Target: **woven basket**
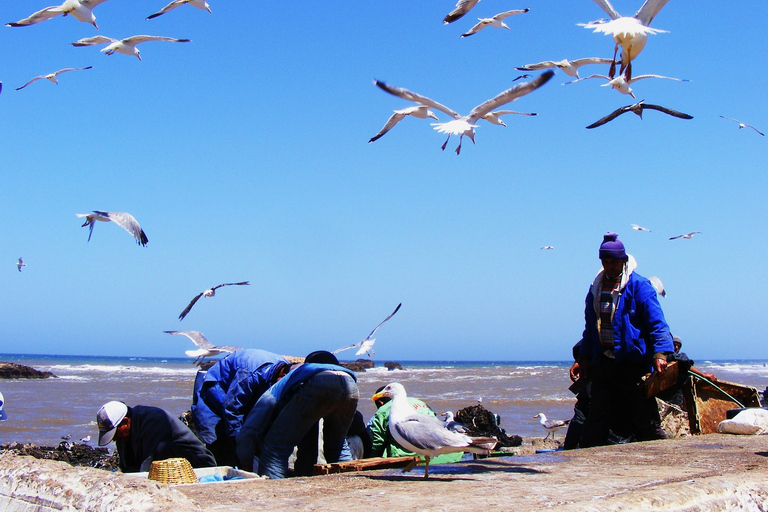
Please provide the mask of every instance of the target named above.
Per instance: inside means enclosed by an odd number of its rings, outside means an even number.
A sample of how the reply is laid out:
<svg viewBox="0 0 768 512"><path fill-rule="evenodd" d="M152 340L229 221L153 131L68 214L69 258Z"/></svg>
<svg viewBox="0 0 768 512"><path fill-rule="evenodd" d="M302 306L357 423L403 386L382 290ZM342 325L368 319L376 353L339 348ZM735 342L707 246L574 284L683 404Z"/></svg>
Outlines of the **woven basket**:
<svg viewBox="0 0 768 512"><path fill-rule="evenodd" d="M171 458L166 460L152 461L148 474L148 478L166 484L184 484L197 483L198 480L190 463L186 458Z"/></svg>

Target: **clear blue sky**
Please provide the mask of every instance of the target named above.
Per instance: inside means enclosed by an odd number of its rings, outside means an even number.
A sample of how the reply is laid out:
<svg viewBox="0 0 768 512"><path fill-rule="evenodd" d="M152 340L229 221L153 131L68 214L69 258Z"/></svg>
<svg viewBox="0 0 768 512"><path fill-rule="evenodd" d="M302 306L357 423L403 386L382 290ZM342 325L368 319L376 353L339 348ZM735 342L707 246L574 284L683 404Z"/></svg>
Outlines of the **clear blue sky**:
<svg viewBox="0 0 768 512"><path fill-rule="evenodd" d="M373 78L411 89L464 112L512 85L516 66L546 60L613 55L613 40L576 25L605 16L593 1L480 2L468 16L447 27L441 21L455 2L386 0L300 3L210 1L213 15L186 5L154 20L144 20L167 2L110 0L95 8L100 30L67 16L24 28L1 27L0 102L3 184L0 195L3 306L0 311L1 352L178 357L193 346L184 338L165 335L163 330L200 330L214 343L239 345L296 355L358 342L401 301L402 310L377 333L375 360L566 360L583 329L584 296L599 266L598 247L605 231L617 231L638 262L640 275L661 277L669 295L661 301L668 321L693 359L766 358L766 212L768 140L717 116L726 115L768 131L767 70L760 62L767 19L765 2L755 0L713 5L671 0L651 25L670 32L653 36L634 64L633 75L651 73L690 79L690 83L646 79L633 85L638 98L694 115L686 122L649 110L642 120L629 113L594 131L584 127L633 100L592 80L563 86L571 78L558 71L548 84L508 107L540 114L536 117L506 116L507 128L481 123L474 146L466 139L461 155L423 120L408 118L375 143L367 143L394 110L412 105L373 86ZM193 40L186 44L150 42L139 45L143 59L99 53L101 46L74 48L69 43L98 34L119 38L145 33ZM150 244L142 249L117 225L97 224L91 242L75 213L97 209L132 213L146 231ZM531 12L508 19L511 31L489 28L467 39L458 37L479 17L524 6ZM253 286L222 288L214 299L202 299L182 323L176 318L192 297L209 286L246 279ZM2 8L2 22L18 21L51 1L12 2ZM90 65L92 70L62 74L58 87L45 80L14 91L32 77L64 68ZM642 2L614 0L617 11L631 16ZM690 230L704 233L690 240L667 240ZM20 274L12 264L21 255L29 265ZM587 67L581 75L608 72L602 67ZM632 231L630 222L646 226L652 233Z"/></svg>

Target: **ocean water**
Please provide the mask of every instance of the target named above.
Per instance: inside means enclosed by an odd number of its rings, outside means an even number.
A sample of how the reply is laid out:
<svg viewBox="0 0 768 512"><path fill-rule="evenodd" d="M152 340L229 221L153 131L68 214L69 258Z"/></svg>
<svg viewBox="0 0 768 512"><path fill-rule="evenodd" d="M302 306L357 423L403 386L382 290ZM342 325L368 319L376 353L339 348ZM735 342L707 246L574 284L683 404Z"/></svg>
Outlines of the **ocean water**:
<svg viewBox="0 0 768 512"><path fill-rule="evenodd" d="M91 445L95 446L97 434L95 416L98 409L108 400L123 400L129 405L150 405L160 407L177 416L189 409L196 369L187 358L129 358L0 354L0 361L14 362L54 373L59 378L35 380L0 380L0 390L4 396L8 420L0 422L0 442L30 442L56 446L66 434L74 441L91 435ZM366 420L374 413L375 408L370 398L378 387L396 381L402 383L409 395L423 399L437 412L458 410L481 402L484 407L502 417L501 426L507 433L530 437L546 435L534 415L543 411L549 418L568 419L573 415L574 395L567 389L570 384L567 372L571 362L472 362L450 361L399 361L404 370L389 371L377 361L377 367L357 374L361 397L358 408ZM752 386L761 391L768 387L768 361L697 361L696 368L713 373L721 380Z"/></svg>

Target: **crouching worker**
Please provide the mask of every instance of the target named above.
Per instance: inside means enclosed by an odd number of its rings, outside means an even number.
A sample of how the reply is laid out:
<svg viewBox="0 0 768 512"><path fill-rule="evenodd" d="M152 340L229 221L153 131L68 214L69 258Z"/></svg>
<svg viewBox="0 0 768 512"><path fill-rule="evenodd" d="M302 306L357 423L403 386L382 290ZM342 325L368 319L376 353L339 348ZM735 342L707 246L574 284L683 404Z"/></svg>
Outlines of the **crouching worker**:
<svg viewBox="0 0 768 512"><path fill-rule="evenodd" d="M187 459L193 468L210 467L216 466L216 462L212 454L187 426L161 408L138 405L130 408L124 402L110 401L100 408L97 414L97 423L99 430L98 446L105 446L114 439L118 453L120 470L125 473L131 472L148 471L151 463L156 460L180 457Z"/></svg>
<svg viewBox="0 0 768 512"><path fill-rule="evenodd" d="M248 415L237 437L237 453L242 469L250 469L270 478L285 478L288 474L288 460L296 446L298 450L294 470L295 476L309 476L313 474L318 452L319 419L323 419L323 446L326 462L348 461L352 458L345 438L355 415L359 394L354 372L340 366L335 356L325 351L317 351L308 355L304 363L291 370L285 377L265 392ZM258 468L255 467L254 457L258 457Z"/></svg>

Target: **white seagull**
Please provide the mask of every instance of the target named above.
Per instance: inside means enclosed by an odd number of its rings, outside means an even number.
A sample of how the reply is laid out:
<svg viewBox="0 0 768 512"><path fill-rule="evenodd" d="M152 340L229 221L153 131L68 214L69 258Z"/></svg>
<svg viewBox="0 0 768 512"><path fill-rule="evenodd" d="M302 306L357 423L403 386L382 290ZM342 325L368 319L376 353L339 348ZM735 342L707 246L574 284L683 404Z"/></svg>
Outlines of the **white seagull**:
<svg viewBox="0 0 768 512"><path fill-rule="evenodd" d="M599 20L579 25L613 37L615 42L614 61L611 65L609 76L613 77L615 73L615 66L616 54L620 45L622 49L620 74L626 71L627 79L631 79L631 62L642 50L647 42L648 34L664 33L664 30L652 29L648 25L669 0L646 0L639 10L631 17L621 16L613 7L608 0L594 0L610 17L611 21Z"/></svg>
<svg viewBox="0 0 768 512"><path fill-rule="evenodd" d="M666 292L663 284L659 278L655 276L653 276L648 279L656 291L658 295L661 295L662 297L666 297Z"/></svg>
<svg viewBox="0 0 768 512"><path fill-rule="evenodd" d="M207 297L211 297L215 296L215 292L218 288L226 286L239 285L249 285L248 281L243 282L231 283L226 283L215 286L204 291L195 296L179 316L180 321L184 319L184 318L199 299L204 296Z"/></svg>
<svg viewBox="0 0 768 512"><path fill-rule="evenodd" d="M458 0L458 1L455 7L444 19L444 24L448 24L453 22L459 19L469 12L480 0Z"/></svg>
<svg viewBox="0 0 768 512"><path fill-rule="evenodd" d="M467 115L463 116L457 112L431 99L403 88L394 87L380 81L373 82L379 87L389 93L404 99L439 110L451 116L454 120L444 123L433 123L434 128L439 132L448 134L448 138L442 146L443 151L451 135L460 135L460 140L455 154L460 153L462 139L466 135L474 142L474 133L477 126L476 122L490 112L531 92L546 83L555 72L549 70L533 80L528 82L522 82L477 106Z"/></svg>
<svg viewBox="0 0 768 512"><path fill-rule="evenodd" d="M382 397L388 397L392 399L389 417L389 429L394 439L403 447L408 450L423 456L426 463L424 479L428 478L428 471L430 459L444 453L452 453L465 451L486 454L496 446L498 440L491 438L474 438L446 429L444 422L435 417L417 414L409 404L404 387L399 382L389 383L382 391L373 395L373 401ZM404 468L403 472L411 471L417 462L413 462Z"/></svg>
<svg viewBox="0 0 768 512"><path fill-rule="evenodd" d="M544 413L539 413L532 418L540 418L540 423L545 430L547 431L547 435L542 439L546 440L551 434L553 441L555 438L555 432L563 428L566 428L570 421L571 420L548 420Z"/></svg>
<svg viewBox="0 0 768 512"><path fill-rule="evenodd" d="M88 435L83 438L79 439L80 443L89 443L91 439L91 437L92 436Z"/></svg>
<svg viewBox="0 0 768 512"><path fill-rule="evenodd" d="M649 109L656 110L681 119L693 119L693 116L664 107L657 105L644 103L642 99L640 102L620 108L585 128L589 129L596 128L604 124L627 112L632 112L639 116L642 120L643 109Z"/></svg>
<svg viewBox="0 0 768 512"><path fill-rule="evenodd" d="M195 357L193 364L200 365L206 357L213 357L225 353L231 353L242 348L237 346L217 346L208 341L202 333L198 331L163 331L171 335L184 335L200 348L196 350L188 350L184 353L189 357Z"/></svg>
<svg viewBox="0 0 768 512"><path fill-rule="evenodd" d="M78 217L85 217L85 222L81 227L90 226L88 241L90 241L94 227L95 221L106 222L113 222L124 229L133 236L137 243L143 246L147 246L148 239L145 233L133 216L124 212L93 211L89 213L79 213L75 215Z"/></svg>
<svg viewBox="0 0 768 512"><path fill-rule="evenodd" d="M489 112L482 117L482 119L486 120L490 123L506 127L507 126L500 118L500 116L510 114L529 116L535 116L539 114L535 113L530 113L520 112L509 110L499 110L497 111Z"/></svg>
<svg viewBox="0 0 768 512"><path fill-rule="evenodd" d="M48 7L34 13L27 18L15 22L7 23L6 26L15 27L28 26L34 24L53 18L59 15L65 16L69 14L79 21L92 24L97 29L96 19L91 10L97 6L107 0L65 0L61 5Z"/></svg>
<svg viewBox="0 0 768 512"><path fill-rule="evenodd" d="M753 126L748 124L743 123L739 121L736 119L720 115L721 118L733 121L737 123L740 130L741 129L747 127L752 129L762 136L766 135Z"/></svg>
<svg viewBox="0 0 768 512"><path fill-rule="evenodd" d="M19 272L21 272L23 267L27 266L24 262L22 257L18 257L18 262L14 264L17 266Z"/></svg>
<svg viewBox="0 0 768 512"><path fill-rule="evenodd" d="M115 52L130 56L134 55L141 61L140 51L135 46L141 43L149 41L186 42L190 42L190 39L178 39L161 36L138 35L119 40L103 36L97 36L81 39L71 44L76 47L89 46L103 44L109 45L100 51L110 56Z"/></svg>
<svg viewBox="0 0 768 512"><path fill-rule="evenodd" d="M525 71L546 69L556 67L563 71L567 75L579 78L578 68L584 65L591 64L612 64L614 59L592 57L594 58L582 58L571 61L566 59L559 61L545 61L533 64L528 64L524 66L514 68L517 70Z"/></svg>
<svg viewBox="0 0 768 512"><path fill-rule="evenodd" d="M460 36L461 38L470 36L489 26L510 30L510 27L504 23L504 19L511 16L526 13L531 9L526 8L525 9L511 10L497 14L490 18L478 18L479 22L476 24L465 33Z"/></svg>
<svg viewBox="0 0 768 512"><path fill-rule="evenodd" d="M455 420L454 413L451 411L446 411L440 415L445 417L444 422L444 428L456 432L464 434L468 433L467 427L460 423Z"/></svg>
<svg viewBox="0 0 768 512"><path fill-rule="evenodd" d="M701 232L688 232L690 233L678 235L673 237L670 237L669 240L680 239L678 238L687 239L691 239L696 234L701 234Z"/></svg>
<svg viewBox="0 0 768 512"><path fill-rule="evenodd" d="M635 224L631 224L632 229L638 231L642 231L651 232L651 230L642 226Z"/></svg>
<svg viewBox="0 0 768 512"><path fill-rule="evenodd" d="M335 354L352 348L359 348L355 355L362 355L366 353L370 359L374 353L372 347L376 340L373 336L381 326L396 314L403 303L400 303L393 312L389 315L379 324L371 332L365 339L360 342L352 344L336 350L331 353Z"/></svg>
<svg viewBox="0 0 768 512"><path fill-rule="evenodd" d="M546 245L546 246L541 247L540 250L554 250L555 248L555 247L550 245Z"/></svg>
<svg viewBox="0 0 768 512"><path fill-rule="evenodd" d="M407 116L411 116L422 119L431 118L437 121L440 121L435 114L424 105L418 105L399 110L395 110L381 130L368 141L370 143L376 141L394 127L398 123Z"/></svg>
<svg viewBox="0 0 768 512"><path fill-rule="evenodd" d="M212 12L208 4L203 0L174 0L159 11L151 15L146 18L147 20L155 18L172 10L182 5L187 4L202 10L206 10L210 13Z"/></svg>
<svg viewBox="0 0 768 512"><path fill-rule="evenodd" d="M81 68L65 68L45 75L41 75L34 78L30 80L26 83L20 87L16 89L17 91L22 89L34 82L43 79L47 79L58 86L58 75L66 72L80 70L85 70L92 69L92 66L88 66Z"/></svg>
<svg viewBox="0 0 768 512"><path fill-rule="evenodd" d="M619 92L623 94L628 94L634 98L636 98L630 84L642 79L655 78L667 79L684 82L688 82L690 80L651 74L640 75L633 77L629 80L622 74L612 79L608 76L595 74L590 76L574 80L566 83L569 84L589 79L598 78L608 81L600 87L611 87Z"/></svg>

